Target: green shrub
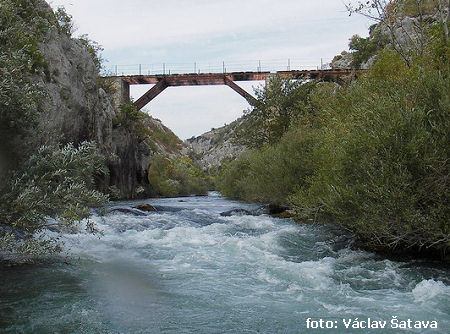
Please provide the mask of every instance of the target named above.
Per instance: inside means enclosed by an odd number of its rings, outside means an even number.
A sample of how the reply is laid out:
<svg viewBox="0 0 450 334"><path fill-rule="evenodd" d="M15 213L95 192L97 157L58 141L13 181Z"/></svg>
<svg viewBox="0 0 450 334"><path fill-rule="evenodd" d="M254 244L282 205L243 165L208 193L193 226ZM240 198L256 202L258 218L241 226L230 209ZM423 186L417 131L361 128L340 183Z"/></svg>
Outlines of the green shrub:
<svg viewBox="0 0 450 334"><path fill-rule="evenodd" d="M104 60L101 55L101 52L104 50L103 47L96 42L92 40L86 34L82 34L78 39L83 45L88 52L92 59L96 68L97 72L100 72L102 68Z"/></svg>
<svg viewBox="0 0 450 334"><path fill-rule="evenodd" d="M122 128L133 133L141 141L148 139L151 135L151 131L147 125L146 120L150 117L143 112L137 109L132 102L131 102L121 105L118 113L113 120L113 127L118 128Z"/></svg>
<svg viewBox="0 0 450 334"><path fill-rule="evenodd" d="M310 157L311 151L317 144L316 132L308 126L299 126L283 136L279 143L246 153L242 157L223 166L218 178L218 188L225 196L264 203L287 204L289 195L304 184L306 178L312 173Z"/></svg>
<svg viewBox="0 0 450 334"><path fill-rule="evenodd" d="M149 167L148 174L149 184L156 196L170 197L194 195L206 195L208 188L204 173L199 167L195 165L189 157L182 157L170 159L162 155L158 155L153 157Z"/></svg>
<svg viewBox="0 0 450 334"><path fill-rule="evenodd" d="M24 236L20 239L12 238L11 234L4 235L0 241L1 246L0 251L22 251L36 254L41 251L55 250L60 246L53 240L35 238L35 235L47 226L49 218L55 218L55 224L62 226L70 226L81 220L89 217L91 207L99 206L107 201L107 197L95 189L96 176L107 173L103 157L98 152L94 144L86 142L74 147L71 143L63 147L47 146L42 147L26 161L20 170L13 173L1 187L0 204L0 223L10 227Z"/></svg>
<svg viewBox="0 0 450 334"><path fill-rule="evenodd" d="M116 127L126 127L130 128L139 123L145 118L145 114L137 109L132 102L120 105L120 111L113 120L113 125Z"/></svg>
<svg viewBox="0 0 450 334"><path fill-rule="evenodd" d="M4 224L32 233L40 230L46 223L46 218L51 217L57 219L62 224L71 224L76 221L86 218L90 215L90 207L97 206L103 203L106 199L104 195L94 190L95 186L95 175L107 173L103 158L98 152L94 144L86 142L75 148L72 143L60 148L52 146L44 146L29 158L19 171L14 173L2 191L0 207L0 221Z"/></svg>
<svg viewBox="0 0 450 334"><path fill-rule="evenodd" d="M399 65L402 60L392 53L382 55L368 77L362 80L346 91L341 98L351 102L340 104L338 100L333 109L338 118L323 131L323 144L316 153L317 169L308 186L298 190L290 199L302 217L310 217L317 213L324 219L333 221L352 230L370 246L385 248L430 248L444 250L449 246L450 235L447 180L449 173L448 159L449 155L449 117L450 86L448 76L423 67L408 69Z"/></svg>
<svg viewBox="0 0 450 334"><path fill-rule="evenodd" d="M72 15L68 14L65 9L64 7L59 7L55 12L55 16L57 24L58 31L68 36L69 37L71 37L74 32L74 28L73 19Z"/></svg>

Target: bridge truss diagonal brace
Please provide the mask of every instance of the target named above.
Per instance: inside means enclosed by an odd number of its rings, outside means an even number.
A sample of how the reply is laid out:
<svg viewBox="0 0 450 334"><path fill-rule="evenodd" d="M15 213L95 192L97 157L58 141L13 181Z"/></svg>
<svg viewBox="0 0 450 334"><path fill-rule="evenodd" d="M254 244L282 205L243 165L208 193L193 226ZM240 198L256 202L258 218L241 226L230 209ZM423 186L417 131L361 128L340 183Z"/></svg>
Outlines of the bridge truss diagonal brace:
<svg viewBox="0 0 450 334"><path fill-rule="evenodd" d="M224 78L224 83L231 88L240 95L246 99L251 106L257 106L258 100L238 85L232 80L226 76Z"/></svg>
<svg viewBox="0 0 450 334"><path fill-rule="evenodd" d="M139 110L140 110L144 107L157 96L166 89L169 85L165 79L163 79L156 84L141 97L134 103L135 107Z"/></svg>

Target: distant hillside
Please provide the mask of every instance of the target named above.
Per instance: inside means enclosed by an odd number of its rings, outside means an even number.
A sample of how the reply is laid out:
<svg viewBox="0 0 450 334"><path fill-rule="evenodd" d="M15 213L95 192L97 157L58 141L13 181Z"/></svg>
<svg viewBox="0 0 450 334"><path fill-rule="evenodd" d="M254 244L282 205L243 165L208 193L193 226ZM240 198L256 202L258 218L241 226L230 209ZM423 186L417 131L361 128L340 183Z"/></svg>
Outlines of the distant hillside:
<svg viewBox="0 0 450 334"><path fill-rule="evenodd" d="M222 161L236 158L247 149L243 146L238 144L234 141L234 135L236 130L243 121L243 119L241 118L229 124L217 129L214 129L200 136L191 138L186 141L187 148L184 152L188 152L193 158L204 170L208 170L217 168L221 165Z"/></svg>

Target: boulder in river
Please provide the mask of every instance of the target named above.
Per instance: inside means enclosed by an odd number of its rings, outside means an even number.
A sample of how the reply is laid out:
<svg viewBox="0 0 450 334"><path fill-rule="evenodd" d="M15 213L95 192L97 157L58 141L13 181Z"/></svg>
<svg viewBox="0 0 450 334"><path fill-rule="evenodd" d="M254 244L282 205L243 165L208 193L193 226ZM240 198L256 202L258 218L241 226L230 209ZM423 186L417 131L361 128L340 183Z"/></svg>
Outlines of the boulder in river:
<svg viewBox="0 0 450 334"><path fill-rule="evenodd" d="M147 213L141 210L135 208L122 206L115 206L117 207L113 207L108 210L108 213L118 212L122 213L129 214L137 216L147 216Z"/></svg>
<svg viewBox="0 0 450 334"><path fill-rule="evenodd" d="M267 214L275 217L282 218L291 218L295 216L295 214L289 207L278 205L272 204L262 206L256 209L251 210L241 209L243 208L238 208L223 212L219 215L226 217L235 216L241 216L245 215L258 216Z"/></svg>
<svg viewBox="0 0 450 334"><path fill-rule="evenodd" d="M234 209L224 212L223 211L220 215L224 217L238 216L249 215L254 215L251 211L239 208L240 209Z"/></svg>
<svg viewBox="0 0 450 334"><path fill-rule="evenodd" d="M270 204L266 206L266 210L269 215L279 215L285 213L285 212L290 210L290 208L286 206L274 204Z"/></svg>
<svg viewBox="0 0 450 334"><path fill-rule="evenodd" d="M146 212L154 212L158 211L155 207L149 204L141 204L134 207L132 208L137 209Z"/></svg>

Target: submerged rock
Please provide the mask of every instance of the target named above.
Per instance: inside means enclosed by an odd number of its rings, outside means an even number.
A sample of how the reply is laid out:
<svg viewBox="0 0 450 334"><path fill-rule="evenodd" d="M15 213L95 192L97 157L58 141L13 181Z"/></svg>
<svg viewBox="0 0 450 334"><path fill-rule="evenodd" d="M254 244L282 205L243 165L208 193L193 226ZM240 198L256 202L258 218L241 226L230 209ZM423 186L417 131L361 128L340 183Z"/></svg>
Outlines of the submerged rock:
<svg viewBox="0 0 450 334"><path fill-rule="evenodd" d="M270 204L265 207L267 212L267 214L274 215L279 215L284 213L290 210L290 208L286 206L274 204Z"/></svg>
<svg viewBox="0 0 450 334"><path fill-rule="evenodd" d="M158 211L155 207L149 204L141 204L134 207L132 208L137 209L146 212L154 212Z"/></svg>
<svg viewBox="0 0 450 334"><path fill-rule="evenodd" d="M254 216L269 215L280 218L291 218L295 216L295 212L290 209L289 207L280 205L271 204L265 205L258 208L252 210L248 210L240 208L238 208L223 212L220 215L225 217L249 215Z"/></svg>
<svg viewBox="0 0 450 334"><path fill-rule="evenodd" d="M108 214L112 213L117 212L134 215L137 216L147 216L147 213L141 210L135 208L129 207L113 207L108 210Z"/></svg>
<svg viewBox="0 0 450 334"><path fill-rule="evenodd" d="M233 209L228 211L220 213L221 216L225 217L238 216L251 215L255 215L254 213L248 210L242 209Z"/></svg>

